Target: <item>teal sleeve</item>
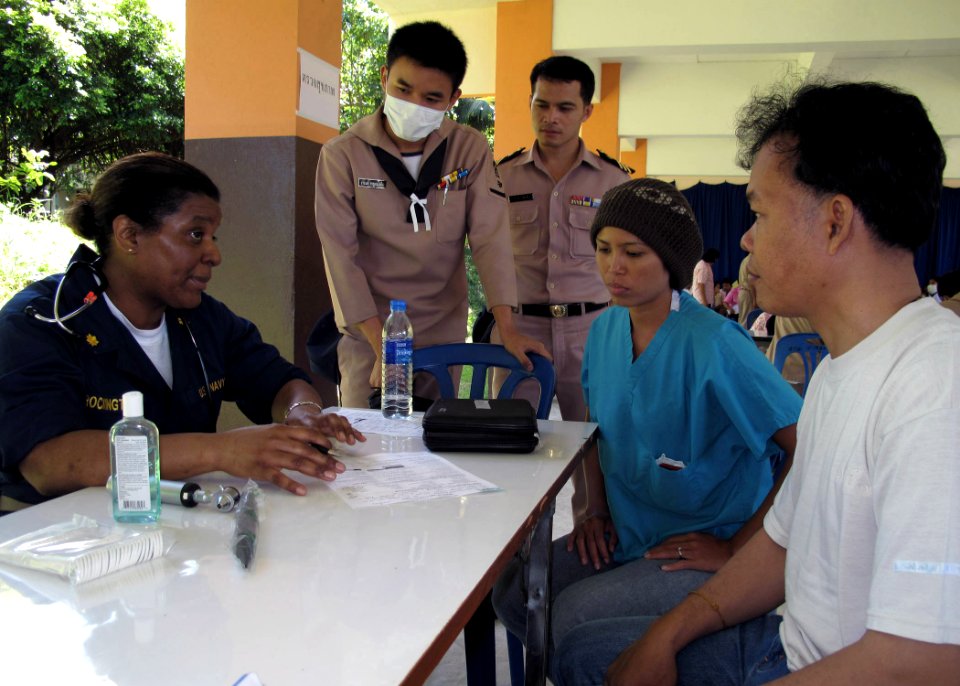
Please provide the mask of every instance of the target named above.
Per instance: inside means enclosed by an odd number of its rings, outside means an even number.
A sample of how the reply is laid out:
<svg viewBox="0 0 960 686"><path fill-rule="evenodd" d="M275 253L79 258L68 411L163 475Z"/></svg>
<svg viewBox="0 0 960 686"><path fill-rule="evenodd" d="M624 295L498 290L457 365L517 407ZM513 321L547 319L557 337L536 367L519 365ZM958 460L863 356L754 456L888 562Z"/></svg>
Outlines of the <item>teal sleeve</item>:
<svg viewBox="0 0 960 686"><path fill-rule="evenodd" d="M717 359L723 360L723 364L711 367L711 384L719 406L723 408L729 420L738 430L752 454L759 459L768 456L777 449L771 446L771 436L779 430L797 422L802 404L802 399L758 349L753 340L732 325L722 329L716 340L719 349Z"/></svg>

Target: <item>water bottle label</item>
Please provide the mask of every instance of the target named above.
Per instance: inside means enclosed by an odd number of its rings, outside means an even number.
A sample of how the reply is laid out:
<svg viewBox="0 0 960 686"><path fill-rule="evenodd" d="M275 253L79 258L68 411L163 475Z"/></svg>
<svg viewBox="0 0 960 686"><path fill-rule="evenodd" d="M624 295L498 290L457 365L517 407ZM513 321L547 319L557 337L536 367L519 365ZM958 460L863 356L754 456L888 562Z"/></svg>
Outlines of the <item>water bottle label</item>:
<svg viewBox="0 0 960 686"><path fill-rule="evenodd" d="M389 340L385 341L384 352L384 360L385 364L406 364L412 361L413 344L412 340L407 339L403 340Z"/></svg>

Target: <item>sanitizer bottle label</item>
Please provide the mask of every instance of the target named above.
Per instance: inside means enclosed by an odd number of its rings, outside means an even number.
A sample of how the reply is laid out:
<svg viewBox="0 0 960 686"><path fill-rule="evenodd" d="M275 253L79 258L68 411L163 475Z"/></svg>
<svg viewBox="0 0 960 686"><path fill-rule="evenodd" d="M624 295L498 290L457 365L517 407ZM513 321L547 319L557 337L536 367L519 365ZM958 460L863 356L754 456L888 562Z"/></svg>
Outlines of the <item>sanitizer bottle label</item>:
<svg viewBox="0 0 960 686"><path fill-rule="evenodd" d="M151 508L149 474L149 461L148 440L146 436L115 436L115 444L117 468L116 482L118 503L118 509L125 512L149 511Z"/></svg>

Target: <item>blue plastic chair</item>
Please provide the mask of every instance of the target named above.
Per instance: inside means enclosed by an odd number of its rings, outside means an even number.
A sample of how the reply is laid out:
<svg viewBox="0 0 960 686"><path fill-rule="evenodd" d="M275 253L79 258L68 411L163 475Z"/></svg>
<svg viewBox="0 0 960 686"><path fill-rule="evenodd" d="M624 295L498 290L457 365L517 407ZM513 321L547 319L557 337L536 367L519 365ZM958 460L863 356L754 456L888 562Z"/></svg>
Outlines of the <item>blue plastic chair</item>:
<svg viewBox="0 0 960 686"><path fill-rule="evenodd" d="M535 368L528 372L503 346L483 343L455 343L431 346L413 350L413 371L430 373L437 380L441 397L458 398L449 370L451 366L471 366L473 371L469 397L475 399L486 398L487 369L497 367L512 370L498 392L497 398L511 398L520 382L530 378L536 379L540 386L540 397L536 412L538 419L549 419L556 382L555 368L548 359L537 354L528 354ZM496 684L494 623L495 617L488 595L464 629L465 648L468 655L473 654L474 658L467 661L467 682L469 686ZM524 683L523 646L519 639L506 629L511 682L515 686Z"/></svg>
<svg viewBox="0 0 960 686"><path fill-rule="evenodd" d="M528 354L534 365L533 371L526 371L516 359L501 345L474 343L454 343L431 346L414 350L413 357L413 371L430 373L437 380L441 397L452 398L458 397L449 370L450 366L469 366L474 368L469 397L475 399L486 398L486 371L493 366L512 370L499 391L498 398L511 398L520 382L530 378L536 379L541 387L540 399L536 412L538 419L549 419L556 381L555 369L548 359L536 354Z"/></svg>
<svg viewBox="0 0 960 686"><path fill-rule="evenodd" d="M774 364L778 372L782 372L786 359L792 354L799 354L803 362L804 370L804 379L800 396L804 396L810 380L818 364L829 352L817 333L810 332L785 335L777 341L775 355Z"/></svg>

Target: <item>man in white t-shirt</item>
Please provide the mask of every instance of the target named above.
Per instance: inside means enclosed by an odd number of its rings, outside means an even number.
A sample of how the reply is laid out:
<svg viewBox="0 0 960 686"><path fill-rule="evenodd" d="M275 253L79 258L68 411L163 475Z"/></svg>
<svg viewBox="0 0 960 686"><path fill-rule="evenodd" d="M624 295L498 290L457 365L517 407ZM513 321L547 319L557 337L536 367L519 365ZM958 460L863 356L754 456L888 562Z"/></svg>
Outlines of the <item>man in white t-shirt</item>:
<svg viewBox="0 0 960 686"><path fill-rule="evenodd" d="M918 98L878 84L848 84L812 85L755 98L740 114L741 165L752 171L747 195L757 219L741 242L751 254L747 269L760 308L782 315L807 317L831 352L814 373L801 415L793 467L758 533L712 578L662 618L626 618L587 623L568 633L555 652L554 683L679 684L960 684L960 319L919 293L912 255L927 238L936 218L945 161L943 147Z"/></svg>

